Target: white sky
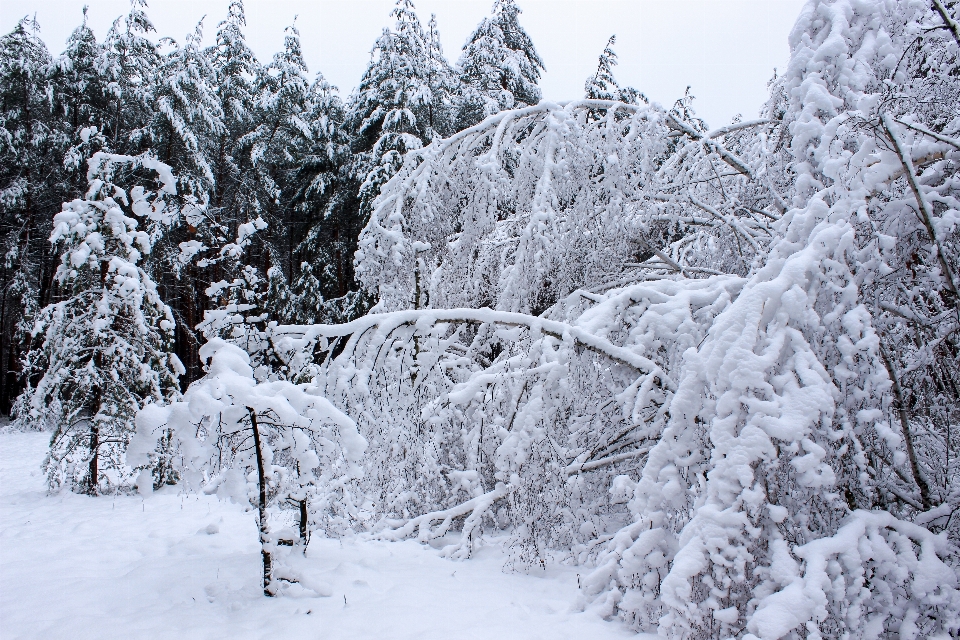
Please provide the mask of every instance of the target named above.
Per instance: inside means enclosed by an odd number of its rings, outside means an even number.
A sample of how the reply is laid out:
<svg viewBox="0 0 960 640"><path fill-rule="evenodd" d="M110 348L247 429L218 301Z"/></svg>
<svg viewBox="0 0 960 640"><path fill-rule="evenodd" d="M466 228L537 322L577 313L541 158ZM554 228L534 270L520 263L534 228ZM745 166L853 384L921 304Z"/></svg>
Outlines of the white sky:
<svg viewBox="0 0 960 640"><path fill-rule="evenodd" d="M581 97L585 78L594 72L596 61L608 37L615 32L620 63L615 72L619 83L632 85L663 105L669 105L691 85L697 113L715 127L725 123L736 113L754 117L766 96L766 83L775 69L784 70L788 56L787 37L805 0L518 0L521 24L530 35L547 68L541 83L545 99L563 100ZM374 40L385 26L392 26L389 15L395 0L246 0L248 42L261 61L268 61L282 45L284 28L298 15L297 25L301 33L305 58L312 74L319 70L347 96L362 75ZM100 40L116 17L127 12L128 0L0 0L0 32L7 34L24 15L35 13L43 36L54 55L60 52L68 35L82 19L81 6L89 4L89 24ZM424 26L435 12L446 56L455 64L464 42L481 18L489 13L494 0L414 0ZM149 0L148 14L157 28L157 35L182 39L205 14L205 39L212 42L218 22L224 18L230 0Z"/></svg>

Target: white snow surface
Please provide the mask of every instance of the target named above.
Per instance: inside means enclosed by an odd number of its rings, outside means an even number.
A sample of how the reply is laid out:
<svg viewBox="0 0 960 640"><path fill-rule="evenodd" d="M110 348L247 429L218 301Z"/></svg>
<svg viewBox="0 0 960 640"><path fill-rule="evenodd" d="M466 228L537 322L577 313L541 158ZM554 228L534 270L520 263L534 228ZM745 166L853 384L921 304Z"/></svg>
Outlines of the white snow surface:
<svg viewBox="0 0 960 640"><path fill-rule="evenodd" d="M50 436L44 433L0 434L0 635L6 640L22 638L204 638L309 638L338 639L439 638L484 639L641 638L618 622L607 622L591 613L577 613L577 568L556 566L529 575L503 572L505 557L497 547L482 548L468 561L457 562L441 558L435 550L412 541L394 542L313 538L301 568L312 578L332 586L332 597L263 597L255 513L212 496L182 495L168 489L146 496L89 497L68 492L48 496L40 467Z"/></svg>

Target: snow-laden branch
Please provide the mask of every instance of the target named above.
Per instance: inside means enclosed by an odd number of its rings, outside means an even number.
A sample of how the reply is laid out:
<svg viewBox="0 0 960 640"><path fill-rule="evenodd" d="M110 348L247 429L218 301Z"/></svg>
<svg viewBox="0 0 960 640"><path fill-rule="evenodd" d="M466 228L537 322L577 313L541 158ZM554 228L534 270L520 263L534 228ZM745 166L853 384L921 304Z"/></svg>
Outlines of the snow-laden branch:
<svg viewBox="0 0 960 640"><path fill-rule="evenodd" d="M752 258L770 239L751 211L787 207L766 176L767 153L758 131L775 131L780 123L767 119L738 123L702 135L682 118L655 105L630 105L607 101L584 100L558 104L548 102L491 116L477 125L409 155L402 169L385 185L360 240L356 261L359 280L385 311L422 307L484 307L536 315L573 291L623 279L626 263L639 264L639 254L652 252L679 273L746 273ZM717 223L689 225L689 220L706 220L688 196L720 213ZM691 135L676 148L667 143L670 128L680 127ZM713 164L718 154L738 171L719 173ZM720 227L729 224L739 231L732 236Z"/></svg>
<svg viewBox="0 0 960 640"><path fill-rule="evenodd" d="M515 486L507 484L499 486L491 491L450 508L421 515L400 524L395 524L388 521L383 523L385 527L372 535L376 538L386 540L400 540L416 534L418 542L426 542L444 536L448 531L456 518L467 516L460 532L460 538L457 543L444 547L443 552L446 556L460 559L469 557L471 550L471 537L493 504L516 490ZM440 521L434 528L433 523Z"/></svg>
<svg viewBox="0 0 960 640"><path fill-rule="evenodd" d="M674 384L666 374L654 362L627 349L615 345L604 339L575 326L526 314L486 309L428 309L424 310L410 310L368 315L348 323L337 325L280 325L272 330L275 335L296 337L306 343L313 343L319 338L344 337L363 333L372 328L376 328L384 335L403 325L414 325L419 329L442 323L470 322L527 328L533 332L539 332L561 340L572 339L578 344L644 374L652 374L661 378L666 387L671 388Z"/></svg>

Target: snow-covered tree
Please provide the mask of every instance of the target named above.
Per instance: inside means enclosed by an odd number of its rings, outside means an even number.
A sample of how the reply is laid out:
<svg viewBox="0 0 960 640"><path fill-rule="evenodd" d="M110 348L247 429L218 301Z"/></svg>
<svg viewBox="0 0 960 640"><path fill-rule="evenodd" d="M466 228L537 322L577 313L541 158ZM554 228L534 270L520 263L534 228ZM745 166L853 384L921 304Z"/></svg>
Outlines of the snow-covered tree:
<svg viewBox="0 0 960 640"><path fill-rule="evenodd" d="M596 72L585 81L585 98L599 100L614 100L631 104L646 103L647 99L637 90L631 87L621 88L614 76L613 69L618 63L618 59L613 47L616 42L616 36L612 34L599 58Z"/></svg>
<svg viewBox="0 0 960 640"><path fill-rule="evenodd" d="M283 381L258 385L246 353L234 345L215 338L201 348L201 356L208 365L205 377L191 385L181 401L147 406L137 417L137 435L128 452L129 465L139 467L151 464L158 441L168 437L172 448L179 452L175 467L191 488L213 492L257 510L262 556L264 595L278 596L294 582L321 595L329 595L328 587L297 571L295 557L280 554L280 544L299 534L300 547L305 549L307 524L301 519L297 535L270 524L271 509L291 500L298 502L297 517L306 516L309 489L322 477L328 485L358 477L361 472L356 465L366 446L353 421L333 406L310 385L297 385Z"/></svg>
<svg viewBox="0 0 960 640"><path fill-rule="evenodd" d="M484 18L468 39L457 64L463 91L456 129L462 130L499 111L537 104L541 98L538 82L544 66L529 36L519 24L518 16L521 11L513 0L496 0L490 17Z"/></svg>
<svg viewBox="0 0 960 640"><path fill-rule="evenodd" d="M201 205L208 203L215 179L209 158L212 152L210 142L225 132L222 107L216 88L217 75L210 59L201 48L202 22L186 37L183 46L168 40L173 49L164 55L157 70L157 84L154 90L155 110L150 134L152 147L159 151L161 160L173 167L178 179L179 191L186 196L191 196Z"/></svg>
<svg viewBox="0 0 960 640"><path fill-rule="evenodd" d="M123 455L134 429L134 416L148 402L170 399L178 395L177 378L183 367L169 349L174 323L170 310L160 299L153 282L140 263L177 211L166 200L177 193L175 180L169 167L147 155L135 157L98 153L89 160L89 189L84 198L65 203L55 218L51 242L61 250L61 262L56 275L64 300L48 305L38 314L33 330L33 348L26 357L24 370L28 380L39 377L17 400L16 421L22 428L54 427L45 469L51 490L65 487L94 495L123 485L129 478ZM118 171L154 171L159 178L156 192L135 186L129 194L115 184Z"/></svg>
<svg viewBox="0 0 960 640"><path fill-rule="evenodd" d="M310 151L303 158L295 179L296 189L294 199L297 216L304 220L305 234L298 238L292 265L291 321L298 323L331 321L345 314L351 319L364 311L351 308L357 304L350 299L353 279L353 255L362 222L359 214L358 183L351 175L350 142L345 125L346 109L333 87L319 74L311 87L309 121L311 132Z"/></svg>
<svg viewBox="0 0 960 640"><path fill-rule="evenodd" d="M719 316L701 346L689 356L670 410L672 417L639 478L626 493L635 521L615 536L586 585L588 593L601 593L598 608L672 637L946 637L960 626L955 533L948 513L954 513L952 483L926 479L950 477L951 437L936 437L938 422L949 431L947 412L927 409L949 405L952 393L932 353L951 337L934 329L936 347L918 326L937 307L950 315L950 275L957 253L949 248L953 228L938 221L956 208L951 181L957 114L952 76L941 69L956 64L957 43L931 5L851 2L809 2L791 35L792 58L787 73L776 82L768 111L792 135L770 148L772 173L757 178L787 185L781 219L774 223L775 239L728 310ZM904 392L888 332L903 336L915 331L915 343L899 342L897 356L924 370L938 392L919 391L912 404ZM918 442L924 442L933 455L918 454Z"/></svg>
<svg viewBox="0 0 960 640"><path fill-rule="evenodd" d="M258 61L246 41L243 29L246 25L244 6L241 0L233 0L228 7L228 17L219 23L216 38L216 44L209 53L213 67L216 73L216 87L225 123L225 127L221 142L224 148L219 149L219 154L225 159L229 154L224 136L241 132L246 133L251 127L255 88L252 83L258 74Z"/></svg>
<svg viewBox="0 0 960 640"><path fill-rule="evenodd" d="M214 216L220 225L228 226L234 217L240 224L260 214L260 210L249 154L239 143L244 136L255 129L257 89L253 82L263 73L256 58L246 41L243 30L246 23L243 2L236 0L229 5L227 18L218 25L216 45L206 53L216 74L215 85L223 120L223 127L213 141L210 156L214 177L214 183L208 215Z"/></svg>
<svg viewBox="0 0 960 640"><path fill-rule="evenodd" d="M11 32L0 38L0 221L2 261L0 265L0 285L2 289L2 311L0 315L0 410L9 411L10 404L22 388L18 381L17 362L29 346L29 330L37 311L49 298L52 260L45 246L50 227L50 218L44 213L65 197L59 174L53 169L61 165L64 140L48 99L48 73L51 57L39 34L39 27L32 19L23 18Z"/></svg>
<svg viewBox="0 0 960 640"><path fill-rule="evenodd" d="M504 454L508 442L524 443L510 485L494 471L458 505L449 482L422 479L395 461L381 483L396 488L382 500L388 535L430 535L510 494L507 517L540 556L559 545L595 551L599 544L556 535L569 512L600 539L611 535L585 585L586 603L644 629L677 638L824 637L894 633L935 637L955 633L960 623L955 512L954 384L948 371L956 319L953 304L956 123L956 40L935 6L811 1L791 37L794 54L787 74L775 82L761 118L711 130L692 113L690 92L670 110L592 101L509 111L415 154L385 188L361 240L357 272L386 315L369 317L379 331L354 335L342 354L371 342L382 356L354 355L368 386L410 380L407 416L375 418L420 457L414 464L457 479L467 470L454 442L458 431L478 438L493 415L533 416L529 432L510 420L491 454ZM608 338L647 360L633 388L623 378L604 381L624 422L563 405L571 395L605 408L599 387L571 387L576 376L614 371L606 364L583 362L546 340L501 344L459 327L471 318L479 324L513 324L552 331L564 344L579 337L571 327L547 328L552 320ZM632 472L595 454L626 438L643 467ZM583 461L578 478L599 461L608 477L591 486L549 480ZM548 392L540 377L548 347L555 349L563 391ZM594 425L584 459L573 447L576 419ZM531 487L561 502L556 511L523 506ZM405 516L395 495L422 500ZM668 317L692 319L685 328L660 324ZM634 393L655 379L662 395ZM500 379L494 372L505 352L510 365ZM317 328L318 336L340 335L335 328ZM554 523L530 536L531 523ZM508 318L481 306L519 313Z"/></svg>
<svg viewBox="0 0 960 640"><path fill-rule="evenodd" d="M62 133L70 147L64 154L63 163L71 191L82 193L86 189L85 160L97 150L101 150L108 143L103 135L109 122L110 98L108 91L108 79L98 66L104 52L87 23L86 7L83 14L83 23L73 31L67 41L66 49L52 61L49 73L52 90L53 110L59 122Z"/></svg>
<svg viewBox="0 0 960 640"><path fill-rule="evenodd" d="M211 284L204 293L214 302L215 309L205 311L203 321L197 326L207 339L218 337L233 340L249 352L257 351L258 333L257 326L266 321L269 316L266 306L267 280L262 272L254 266L244 264L245 257L258 234L267 228L267 223L259 217L254 220L238 226L236 239L232 242L224 244L217 253L202 259L198 263L202 268L225 263L223 270L234 275L231 280L224 279ZM183 262L191 260L195 254L208 249L195 243L182 243Z"/></svg>
<svg viewBox="0 0 960 640"><path fill-rule="evenodd" d="M440 86L435 76L440 65L433 57L438 50L428 40L411 0L398 0L391 16L396 21L393 30L385 29L374 45L370 62L351 100L347 123L354 135L354 150L359 156L355 171L362 182L360 189L361 207L364 217L369 213L372 202L380 194L380 189L401 167L405 154L430 142L434 130L432 126L436 106L431 85Z"/></svg>
<svg viewBox="0 0 960 640"><path fill-rule="evenodd" d="M727 139L737 146L740 134L772 124L762 119L702 134L691 125L658 107L585 100L559 106L546 104L498 114L484 124L432 145L408 162L381 197L360 239L358 277L383 310L424 307L488 307L539 314L580 287L598 287L654 269L669 273L745 273L771 236L766 221L777 218L778 199L755 174L767 168L762 146L744 146L748 160L727 149ZM597 110L607 110L604 118L596 119ZM686 141L681 144L667 142L677 137ZM761 214L743 208L746 203Z"/></svg>
<svg viewBox="0 0 960 640"><path fill-rule="evenodd" d="M225 139L219 153L226 185L222 186L217 206L198 212L198 223L205 226L197 236L179 244L181 264L193 264L209 273L211 284L203 290L213 309L206 309L199 328L207 339L220 335L257 352L259 330L271 319L284 318L289 314L288 268L295 243L293 227L298 226L291 197L280 197L289 187L299 162L307 153L312 137L309 121L310 93L297 27L287 27L284 49L263 69L244 61L248 51L239 36L243 7L235 4L231 10L233 17L221 28L222 52L216 55L240 55L228 85L233 93L220 96L234 118L230 128L240 131L244 122L252 128L241 136L235 147L229 149ZM250 113L243 102L247 70L258 70L256 96Z"/></svg>
<svg viewBox="0 0 960 640"><path fill-rule="evenodd" d="M429 142L436 136L447 137L455 131L456 112L460 99L461 89L457 72L448 62L443 52L436 17L433 13L425 31L425 38L427 50L428 80L431 98L428 114L429 128L426 138Z"/></svg>
<svg viewBox="0 0 960 640"><path fill-rule="evenodd" d="M278 207L288 207L278 201L279 189L283 184L283 173L289 170L292 158L303 153L302 146L309 143L309 126L306 121L309 110L310 85L306 63L303 58L299 32L294 24L286 28L283 51L276 53L271 63L263 68L259 81L255 128L243 138L242 144L249 148L249 157L257 173L261 191L261 205L280 220L285 220Z"/></svg>
<svg viewBox="0 0 960 640"><path fill-rule="evenodd" d="M155 105L154 91L157 71L160 61L158 46L147 35L156 30L144 11L146 0L131 0L131 10L125 17L116 19L105 37L98 66L105 78L110 97L109 116L109 126L105 133L109 141L111 151L115 153L141 152L149 145L149 124L152 119Z"/></svg>

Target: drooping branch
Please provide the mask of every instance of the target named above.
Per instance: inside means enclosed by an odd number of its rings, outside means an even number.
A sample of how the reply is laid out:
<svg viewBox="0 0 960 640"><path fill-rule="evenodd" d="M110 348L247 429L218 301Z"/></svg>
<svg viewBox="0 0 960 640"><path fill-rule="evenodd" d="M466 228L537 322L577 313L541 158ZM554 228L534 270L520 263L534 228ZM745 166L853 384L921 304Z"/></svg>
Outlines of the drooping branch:
<svg viewBox="0 0 960 640"><path fill-rule="evenodd" d="M469 538L473 530L478 526L483 515L493 503L513 493L517 487L511 484L503 484L490 491L448 509L427 513L408 520L400 524L392 526L387 522L387 528L375 534L376 538L387 540L399 540L409 537L415 533L420 541L424 542L443 536L449 529L455 518L467 516L467 521L461 531L461 539L447 555L463 557L469 554L458 553L469 542ZM438 521L441 523L435 529L431 529L431 524Z"/></svg>
<svg viewBox="0 0 960 640"><path fill-rule="evenodd" d="M718 143L709 136L705 136L694 129L671 114L667 113L667 117L671 124L688 136L694 140L700 141L704 146L708 150L715 153L729 165L740 173L752 179L754 176L753 172L746 163L728 150L722 144ZM762 122L757 121L749 123L750 127ZM723 133L716 133L717 137Z"/></svg>
<svg viewBox="0 0 960 640"><path fill-rule="evenodd" d="M915 196L920 216L930 239L936 250L938 259L949 289L953 295L953 304L957 305L958 290L956 284L956 278L937 235L932 212L928 202L924 197L916 177L916 173L912 159L894 128L888 115L883 113L882 121L887 134L894 146L896 152L900 159L909 185Z"/></svg>
<svg viewBox="0 0 960 640"><path fill-rule="evenodd" d="M649 452L650 446L646 448L610 456L596 460L588 461L581 463L572 463L565 468L566 475L570 476L591 471L616 464L623 461L640 458Z"/></svg>
<svg viewBox="0 0 960 640"><path fill-rule="evenodd" d="M449 309L404 310L385 314L371 314L348 323L337 325L283 325L273 328L274 333L292 337L299 335L302 340L312 342L320 338L343 337L360 333L374 327L394 329L402 325L431 326L439 322L492 323L507 326L522 327L545 334L560 340L569 338L586 349L596 352L646 375L653 375L660 380L660 384L669 388L675 388L675 384L656 363L628 349L617 346L604 339L570 324L515 312L497 311L485 308L477 309Z"/></svg>
<svg viewBox="0 0 960 640"><path fill-rule="evenodd" d="M897 118L896 122L906 127L942 142L951 145L960 151L960 140L954 139L932 131L924 127L898 119Z"/></svg>

